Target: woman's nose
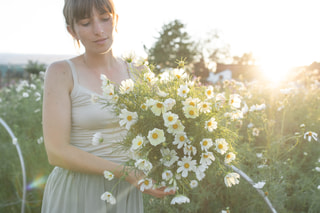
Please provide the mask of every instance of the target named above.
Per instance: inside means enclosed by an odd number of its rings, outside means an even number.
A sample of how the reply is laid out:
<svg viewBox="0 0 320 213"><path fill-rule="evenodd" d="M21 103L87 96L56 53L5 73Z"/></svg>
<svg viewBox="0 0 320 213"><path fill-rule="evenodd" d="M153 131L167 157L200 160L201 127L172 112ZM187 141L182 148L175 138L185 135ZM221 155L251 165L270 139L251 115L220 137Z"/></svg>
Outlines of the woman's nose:
<svg viewBox="0 0 320 213"><path fill-rule="evenodd" d="M97 35L102 35L104 33L103 24L98 22L97 20L95 23L94 21L93 30L94 34Z"/></svg>

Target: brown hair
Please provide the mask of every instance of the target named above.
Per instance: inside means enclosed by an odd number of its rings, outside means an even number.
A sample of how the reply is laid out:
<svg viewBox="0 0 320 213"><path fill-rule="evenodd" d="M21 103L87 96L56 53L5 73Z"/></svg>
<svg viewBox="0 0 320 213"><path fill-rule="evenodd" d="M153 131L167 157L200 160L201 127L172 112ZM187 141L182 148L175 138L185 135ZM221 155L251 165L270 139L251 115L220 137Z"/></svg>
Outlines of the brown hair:
<svg viewBox="0 0 320 213"><path fill-rule="evenodd" d="M65 18L66 24L70 26L73 31L74 29L74 23L84 18L87 18L91 16L92 10L94 8L98 10L99 12L104 13L106 12L110 14L114 17L115 17L115 7L113 1L114 0L65 0L65 4L63 9L63 13Z"/></svg>

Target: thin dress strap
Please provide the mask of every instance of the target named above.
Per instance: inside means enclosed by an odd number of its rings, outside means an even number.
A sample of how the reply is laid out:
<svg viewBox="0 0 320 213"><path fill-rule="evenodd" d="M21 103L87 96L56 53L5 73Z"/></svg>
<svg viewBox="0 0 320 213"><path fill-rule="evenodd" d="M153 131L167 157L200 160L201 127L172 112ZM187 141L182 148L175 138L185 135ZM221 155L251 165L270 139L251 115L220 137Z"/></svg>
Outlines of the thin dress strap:
<svg viewBox="0 0 320 213"><path fill-rule="evenodd" d="M74 87L78 86L78 78L76 70L74 65L72 61L70 60L66 60L70 67L72 72Z"/></svg>

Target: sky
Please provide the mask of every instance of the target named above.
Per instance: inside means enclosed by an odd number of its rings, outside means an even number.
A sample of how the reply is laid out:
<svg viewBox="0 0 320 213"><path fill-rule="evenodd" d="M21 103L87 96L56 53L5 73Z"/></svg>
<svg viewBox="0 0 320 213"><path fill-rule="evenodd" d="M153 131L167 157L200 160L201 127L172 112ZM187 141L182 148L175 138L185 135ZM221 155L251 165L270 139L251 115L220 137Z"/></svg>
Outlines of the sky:
<svg viewBox="0 0 320 213"><path fill-rule="evenodd" d="M315 61L320 62L320 27L319 29L320 14L318 10L320 6L319 0L199 0L195 1L187 0L114 0L119 15L118 32L115 47L119 53L127 53L132 51L140 55L144 55L143 46L151 47L163 25L177 19L186 25L186 30L194 40L204 39L208 32L215 30L219 31L224 42L230 44L231 54L240 56L244 53L252 52L255 57L262 63L270 66L277 65L285 67L294 66L308 65ZM52 54L74 55L79 54L74 46L73 40L66 30L62 11L64 0L0 0L0 9L1 30L0 37L0 53Z"/></svg>

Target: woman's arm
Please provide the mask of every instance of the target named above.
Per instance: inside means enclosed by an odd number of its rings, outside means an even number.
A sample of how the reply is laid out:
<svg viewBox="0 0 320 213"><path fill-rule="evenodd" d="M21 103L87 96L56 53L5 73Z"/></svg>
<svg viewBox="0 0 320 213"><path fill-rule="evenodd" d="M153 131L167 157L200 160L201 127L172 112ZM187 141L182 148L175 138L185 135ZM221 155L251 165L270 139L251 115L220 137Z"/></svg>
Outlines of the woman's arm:
<svg viewBox="0 0 320 213"><path fill-rule="evenodd" d="M78 172L102 175L104 170L112 171L116 177L120 178L123 174L123 166L118 164L98 157L92 154L79 149L71 145L70 144L71 118L71 103L70 96L73 86L72 74L68 64L65 62L56 62L49 66L46 72L44 87L43 110L42 122L43 128L45 146L49 162L52 165ZM143 176L138 177L132 172L126 177L126 181L137 187L139 179L143 178ZM144 192L157 197L161 197L168 194L159 189L160 190L149 190Z"/></svg>

